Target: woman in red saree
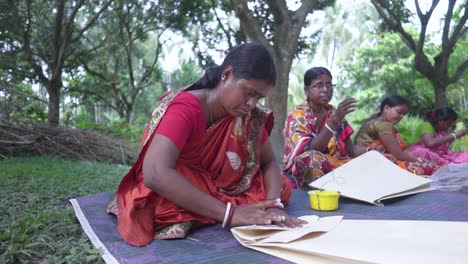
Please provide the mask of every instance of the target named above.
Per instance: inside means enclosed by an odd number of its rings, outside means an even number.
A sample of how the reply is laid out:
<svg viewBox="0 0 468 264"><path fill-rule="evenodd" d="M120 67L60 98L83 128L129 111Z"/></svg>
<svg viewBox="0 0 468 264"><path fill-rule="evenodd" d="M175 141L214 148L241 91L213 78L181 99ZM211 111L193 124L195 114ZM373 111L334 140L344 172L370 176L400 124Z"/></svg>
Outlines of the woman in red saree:
<svg viewBox="0 0 468 264"><path fill-rule="evenodd" d="M277 163L274 158L269 136L273 123L271 112L257 105L258 100L269 93L276 81L276 71L273 58L264 46L252 43L247 43L237 47L230 51L221 65L207 70L202 78L192 85L183 89L171 91L158 100L152 115L138 160L121 182L117 190L115 199L109 204L108 211L118 216L118 230L125 241L132 245L143 246L155 239L184 238L191 228L219 223L226 227L230 225L271 224L293 227L303 225L303 221L288 215L280 208L289 201L291 188L287 179L282 177Z"/></svg>
<svg viewBox="0 0 468 264"><path fill-rule="evenodd" d="M406 99L397 95L393 95L384 99L381 104L379 113L373 116L361 127L356 136L356 144L369 149L377 150L390 160L391 160L402 168L419 175L432 175L439 167L435 164L421 158L418 158L409 154L405 151L408 147L403 140L395 126L401 120L408 110L408 103Z"/></svg>
<svg viewBox="0 0 468 264"><path fill-rule="evenodd" d="M344 117L355 109L357 102L352 98L344 99L335 110L329 103L333 95L332 74L324 67L313 67L304 74L304 90L307 100L294 108L287 117L284 132L285 142L283 163L284 167L283 173L288 175L298 188L309 189L309 184L313 181L355 157L365 152L364 148L355 147L350 137L354 131Z"/></svg>

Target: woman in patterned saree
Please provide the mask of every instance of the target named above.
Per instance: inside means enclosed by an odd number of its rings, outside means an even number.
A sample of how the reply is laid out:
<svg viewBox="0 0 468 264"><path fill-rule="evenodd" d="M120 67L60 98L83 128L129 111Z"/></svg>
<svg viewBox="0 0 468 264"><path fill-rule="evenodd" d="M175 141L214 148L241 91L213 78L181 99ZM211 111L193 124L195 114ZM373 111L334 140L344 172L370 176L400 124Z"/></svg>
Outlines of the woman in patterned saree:
<svg viewBox="0 0 468 264"><path fill-rule="evenodd" d="M393 95L384 99L381 104L379 113L375 114L366 122L361 127L356 136L356 144L369 149L373 149L378 151L401 167L409 171L419 175L430 175L438 169L438 166L426 160L411 155L406 152L407 146L394 126L399 123L408 110L408 103L406 99L397 95Z"/></svg>
<svg viewBox="0 0 468 264"><path fill-rule="evenodd" d="M170 91L157 101L147 131L139 158L121 182L117 190L115 199L109 204L108 212L118 215L118 230L125 241L132 245L143 246L156 239L184 238L191 228L219 223L225 228L231 225L272 224L293 227L303 225L304 221L288 216L281 208L287 203L291 193L291 187L288 179L284 178L274 157L269 137L273 122L271 112L257 105L258 100L268 94L276 83L276 70L273 58L266 48L258 44L248 43L236 47L228 53L222 64L207 70L202 78L195 83L183 89Z"/></svg>
<svg viewBox="0 0 468 264"><path fill-rule="evenodd" d="M329 103L332 98L334 86L332 82L332 76L328 69L321 67L313 67L304 74L304 90L307 100L295 107L288 115L284 130L285 143L283 165L283 172L301 189L309 189L309 184L320 177L346 162L351 158L364 153L366 149L355 146L351 139L351 135L354 131L345 119L346 115L354 111L357 104L356 100L352 98L344 99L335 110Z"/></svg>
<svg viewBox="0 0 468 264"><path fill-rule="evenodd" d="M450 149L450 144L458 138L462 138L468 132L466 128L456 131L452 130L455 128L458 117L458 113L450 107L441 107L426 113L425 117L427 121L421 124L415 132L415 137L421 140L412 145L409 150L410 154L416 157L420 157L431 161L440 166L444 166L448 164L453 164L468 163L468 151L454 151Z"/></svg>

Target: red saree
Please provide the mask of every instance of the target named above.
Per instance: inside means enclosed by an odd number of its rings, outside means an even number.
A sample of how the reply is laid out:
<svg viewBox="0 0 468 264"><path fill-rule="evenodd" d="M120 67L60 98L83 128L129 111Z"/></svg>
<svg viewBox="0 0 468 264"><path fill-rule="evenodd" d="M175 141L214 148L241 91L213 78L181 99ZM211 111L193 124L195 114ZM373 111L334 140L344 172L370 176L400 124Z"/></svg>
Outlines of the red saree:
<svg viewBox="0 0 468 264"><path fill-rule="evenodd" d="M207 129L202 137L185 145L176 163L176 170L195 186L204 192L225 203L230 202L234 205L250 204L265 200L266 196L262 172L260 168L260 150L262 133L265 127L270 133L273 123L273 117L270 111L256 107L249 116L245 117L242 124L236 124L236 117L226 116ZM154 239L180 238L186 236L190 228L204 225L217 224L215 220L191 212L160 196L144 185L143 181L142 164L148 147L154 136L157 127L168 106L182 90L176 90L170 92L157 102L143 147L138 159L129 172L123 179L116 192L116 200L109 205L108 211L118 215L118 230L124 239L130 244L137 246L144 246ZM291 194L291 189L288 179L283 179L281 198L286 204Z"/></svg>

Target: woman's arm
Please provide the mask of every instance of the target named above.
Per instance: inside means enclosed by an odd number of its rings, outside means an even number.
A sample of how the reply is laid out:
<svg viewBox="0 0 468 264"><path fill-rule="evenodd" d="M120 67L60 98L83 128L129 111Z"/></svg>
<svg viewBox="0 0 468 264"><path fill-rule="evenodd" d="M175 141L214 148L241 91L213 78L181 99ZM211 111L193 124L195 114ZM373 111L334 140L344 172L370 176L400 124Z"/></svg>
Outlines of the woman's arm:
<svg viewBox="0 0 468 264"><path fill-rule="evenodd" d="M280 198L280 194L282 185L282 178L280 168L276 161L272 145L269 138L261 145L261 169L263 173L264 181L266 192L266 199L273 199ZM294 217L288 216L284 210L276 208L272 208L265 211L267 214L274 215L278 215L282 217L281 221L273 220L274 223L280 226L297 227L307 223L306 221L298 219Z"/></svg>
<svg viewBox="0 0 468 264"><path fill-rule="evenodd" d="M464 136L467 132L464 130L459 130L461 131L454 132L446 135L442 137L437 137L432 134L428 133L423 134L422 136L422 140L424 143L426 147L431 148L437 147L443 144L450 143L456 139L456 138L460 138Z"/></svg>
<svg viewBox="0 0 468 264"><path fill-rule="evenodd" d="M328 146L329 140L333 137L338 125L331 121L332 120L327 120L326 123L328 127L329 128L325 127L317 134L315 138L311 139L312 140L309 145L308 149L312 150L316 150L321 152L325 152Z"/></svg>
<svg viewBox="0 0 468 264"><path fill-rule="evenodd" d="M393 134L384 134L380 136L380 139L382 143L388 152L395 156L398 160L414 162L418 161L419 160L415 157L410 155L402 150L395 137Z"/></svg>
<svg viewBox="0 0 468 264"><path fill-rule="evenodd" d="M226 209L226 204L203 192L193 185L179 173L175 169L176 161L179 155L179 150L175 144L169 139L162 135L156 134L150 145L143 163L143 176L145 185L160 195L184 208L200 215L220 221L224 220ZM268 212L263 209L273 206L276 202L273 200L267 200L253 204L236 206L234 212L231 223L233 225L269 224L283 218L281 214L273 212Z"/></svg>
<svg viewBox="0 0 468 264"><path fill-rule="evenodd" d="M347 138L345 141L345 144L346 150L348 154L351 158L354 158L365 153L367 151L364 147L356 145L352 142L351 138Z"/></svg>
<svg viewBox="0 0 468 264"><path fill-rule="evenodd" d="M218 200L203 192L194 186L186 179L175 170L176 161L179 155L179 150L175 144L168 138L160 134L156 134L147 151L143 164L143 176L145 185L160 195L186 209L197 213L201 215L215 219L219 221L223 221L226 208L226 204Z"/></svg>
<svg viewBox="0 0 468 264"><path fill-rule="evenodd" d="M281 173L280 168L276 160L273 149L272 145L269 138L261 145L261 169L263 173L266 193L266 198L268 199L279 198L281 189Z"/></svg>

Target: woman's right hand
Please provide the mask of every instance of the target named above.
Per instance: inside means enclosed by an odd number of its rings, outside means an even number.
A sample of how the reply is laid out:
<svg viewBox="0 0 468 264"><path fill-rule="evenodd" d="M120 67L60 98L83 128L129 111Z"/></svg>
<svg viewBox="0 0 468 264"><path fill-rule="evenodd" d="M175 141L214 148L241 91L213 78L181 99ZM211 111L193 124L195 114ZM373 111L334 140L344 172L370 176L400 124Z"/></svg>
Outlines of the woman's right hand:
<svg viewBox="0 0 468 264"><path fill-rule="evenodd" d="M460 138L466 135L467 133L467 129L465 129L455 132L456 137L459 138Z"/></svg>
<svg viewBox="0 0 468 264"><path fill-rule="evenodd" d="M334 121L338 122L340 124L343 122L347 114L351 113L351 112L355 111L355 110L357 106L357 101L353 98L349 97L351 98L347 98L340 103L339 104L335 111L334 116Z"/></svg>
<svg viewBox="0 0 468 264"><path fill-rule="evenodd" d="M276 206L276 201L272 200L266 200L255 204L243 205L236 206L233 217L231 223L232 226L250 225L258 224L260 225L275 224L292 227L301 226L306 223L305 221L289 216L282 210L275 210L267 209Z"/></svg>

